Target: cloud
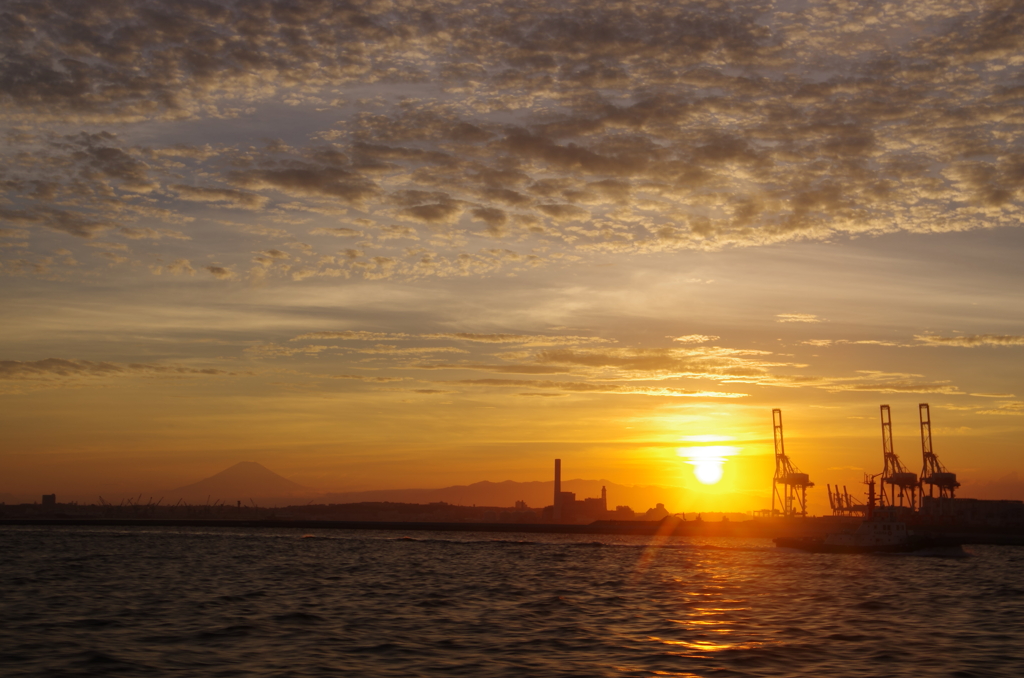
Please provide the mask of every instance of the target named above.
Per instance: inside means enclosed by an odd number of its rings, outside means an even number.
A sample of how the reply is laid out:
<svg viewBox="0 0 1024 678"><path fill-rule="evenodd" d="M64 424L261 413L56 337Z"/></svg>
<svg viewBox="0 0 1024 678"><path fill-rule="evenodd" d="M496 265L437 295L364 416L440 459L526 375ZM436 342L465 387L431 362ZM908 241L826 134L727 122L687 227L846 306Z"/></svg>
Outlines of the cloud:
<svg viewBox="0 0 1024 678"><path fill-rule="evenodd" d="M81 361L52 358L43 360L27 362L5 360L0 362L0 378L8 379L35 378L47 376L58 377L83 376L103 376L125 372L125 367L107 362Z"/></svg>
<svg viewBox="0 0 1024 678"><path fill-rule="evenodd" d="M82 238L92 238L100 233L114 228L117 224L107 221L94 219L80 212L64 210L55 208L37 207L30 210L13 210L0 207L0 221L10 223L19 226L29 226L36 225Z"/></svg>
<svg viewBox="0 0 1024 678"><path fill-rule="evenodd" d="M290 340L293 341L316 339L341 339L367 341L390 340L456 340L487 344L517 344L527 346L551 346L612 343L612 340L595 337L569 336L526 335L507 333L470 333L466 332L409 334L410 333L381 333L357 330L346 330L342 331L322 331L305 333Z"/></svg>
<svg viewBox="0 0 1024 678"><path fill-rule="evenodd" d="M1024 217L1024 151L1020 147L1020 21L1014 3L899 6L834 3L818 7L652 1L624 7L571 0L554 5L500 0L481 12L464 2L427 2L416 8L301 0L257 9L239 0L182 6L169 0L93 3L87 10L49 0L11 2L2 28L5 59L0 64L0 110L9 126L0 217L13 228L46 228L85 238L118 227L126 237L176 238L183 220L216 218L226 209L261 210L259 217L321 236L365 237L366 260L273 272L294 282L315 276L380 280L505 275L556 262L688 250L705 251L908 232L925 234L1020 226ZM244 120L273 120L283 104L297 131L285 141L245 139ZM522 257L489 257L466 246L481 235L513 241ZM386 224L395 218L422 225L431 252L405 259L393 241L421 238L416 228ZM188 120L192 143L160 145L161 126ZM243 242L232 253L217 249L225 268L244 266L250 251L266 246ZM808 314L781 314L778 322L825 322ZM114 133L127 123L144 123L147 134ZM209 244L215 233L193 228L188 235Z"/></svg>
<svg viewBox="0 0 1024 678"><path fill-rule="evenodd" d="M419 336L426 339L453 339L478 343L495 344L517 344L533 346L570 345L599 343L612 343L608 340L596 337L566 336L526 335L500 333L494 334L485 334L459 332L455 333L444 333L424 334Z"/></svg>
<svg viewBox="0 0 1024 678"><path fill-rule="evenodd" d="M228 178L237 185L255 190L276 190L289 195L335 199L347 204L359 205L379 192L374 183L353 172L335 167L321 167L300 163L295 165L286 169L242 170L229 173Z"/></svg>
<svg viewBox="0 0 1024 678"><path fill-rule="evenodd" d="M24 239L28 237L28 232L22 229L16 229L0 228L0 238Z"/></svg>
<svg viewBox="0 0 1024 678"><path fill-rule="evenodd" d="M243 351L250 355L261 358L270 357L289 357L295 355L316 355L322 352L336 347L321 345L310 345L299 347L288 347L270 343L246 347Z"/></svg>
<svg viewBox="0 0 1024 678"><path fill-rule="evenodd" d="M531 380L489 379L476 379L474 380L462 380L450 383L480 386L555 389L570 393L583 393L677 397L726 398L735 398L748 397L745 393L700 391L663 387L652 387L616 384L581 382L566 382Z"/></svg>
<svg viewBox="0 0 1024 678"><path fill-rule="evenodd" d="M857 370L853 376L837 377L812 377L790 376L780 377L776 385L798 387L813 387L835 393L842 392L911 393L953 395L965 395L960 389L948 381L926 381L920 374L890 373L874 370Z"/></svg>
<svg viewBox="0 0 1024 678"><path fill-rule="evenodd" d="M562 374L570 372L570 368L553 366L533 365L510 365L475 363L441 363L437 364L421 363L408 366L415 369L434 370L468 370L485 371L494 373L515 374Z"/></svg>
<svg viewBox="0 0 1024 678"><path fill-rule="evenodd" d="M685 378L704 378L723 381L759 383L773 380L769 369L787 364L763 359L768 355L766 351L695 347L688 349L641 349L633 348L584 350L564 348L545 349L532 354L530 361L537 364L570 366L590 374L628 380Z"/></svg>
<svg viewBox="0 0 1024 678"><path fill-rule="evenodd" d="M212 203L225 203L233 207L245 209L258 209L264 206L268 200L267 196L230 189L200 187L177 184L170 187L182 198L190 201Z"/></svg>
<svg viewBox="0 0 1024 678"><path fill-rule="evenodd" d="M672 337L672 341L687 344L699 344L720 339L720 337L713 335L692 334L690 335L685 335L676 337Z"/></svg>
<svg viewBox="0 0 1024 678"><path fill-rule="evenodd" d="M195 276L195 270L187 259L178 259L165 267L165 270L173 274L186 274L190 276Z"/></svg>
<svg viewBox="0 0 1024 678"><path fill-rule="evenodd" d="M851 341L843 340L837 340L836 343L841 344L843 343L857 345L870 345L892 347L908 347L913 345L904 343L879 340L855 340Z"/></svg>
<svg viewBox="0 0 1024 678"><path fill-rule="evenodd" d="M400 239L420 240L417 231L411 227L395 225L381 227L376 233L377 239L382 241Z"/></svg>
<svg viewBox="0 0 1024 678"><path fill-rule="evenodd" d="M349 349L354 352L364 354L403 355L418 355L432 353L467 353L466 350L455 347L441 346L443 347L399 347L391 345L376 345L372 347Z"/></svg>
<svg viewBox="0 0 1024 678"><path fill-rule="evenodd" d="M268 237L281 238L291 238L291 233L285 230L253 225L230 222L222 222L236 227L241 231L255 235Z"/></svg>
<svg viewBox="0 0 1024 678"><path fill-rule="evenodd" d="M118 231L119 234L129 239L136 240L146 239L153 240L159 240L165 238L180 240L191 240L191 237L178 231L173 231L166 229L162 229L127 227L121 227Z"/></svg>
<svg viewBox="0 0 1024 678"><path fill-rule="evenodd" d="M853 340L839 339L835 340L817 339L799 342L803 345L807 345L817 347L826 347L834 345L871 345L893 347L912 347L918 344L913 344L879 340Z"/></svg>
<svg viewBox="0 0 1024 678"><path fill-rule="evenodd" d="M202 268L207 271L220 280L225 280L233 278L235 275L233 271L224 267L216 265L207 265Z"/></svg>
<svg viewBox="0 0 1024 678"><path fill-rule="evenodd" d="M424 222L430 224L453 224L462 212L462 207L459 203L452 201L444 201L442 202L432 203L408 207L399 211L399 215L412 220Z"/></svg>
<svg viewBox="0 0 1024 678"><path fill-rule="evenodd" d="M338 227L336 228L320 228L310 231L310 234L315 235L330 235L336 237L360 237L365 234L361 231L344 227Z"/></svg>
<svg viewBox="0 0 1024 678"><path fill-rule="evenodd" d="M474 218L487 224L488 232L492 235L499 236L504 234L505 228L509 221L509 216L504 210L493 207L479 207L471 210L471 213Z"/></svg>
<svg viewBox="0 0 1024 678"><path fill-rule="evenodd" d="M354 380L377 383L388 383L405 380L404 377L371 376L363 375L338 374L340 375L326 375L328 378L344 380Z"/></svg>
<svg viewBox="0 0 1024 678"><path fill-rule="evenodd" d="M999 404L995 409L979 410L977 414L1011 416L1024 416L1024 402L1020 401L1007 401Z"/></svg>
<svg viewBox="0 0 1024 678"><path fill-rule="evenodd" d="M94 134L82 133L75 135L65 136L64 141L73 150L70 157L82 167L82 172L87 175L92 174L115 181L120 189L136 193L149 193L159 186L149 176L150 167L144 162L123 149L110 144L116 141L116 135L104 132Z"/></svg>
<svg viewBox="0 0 1024 678"><path fill-rule="evenodd" d="M514 394L518 397L567 397L571 394L567 393L548 393L526 392Z"/></svg>
<svg viewBox="0 0 1024 678"><path fill-rule="evenodd" d="M776 322L785 323L797 322L798 323L817 323L822 321L814 314L803 314L789 313L787 314L778 314Z"/></svg>
<svg viewBox="0 0 1024 678"><path fill-rule="evenodd" d="M999 335L984 334L980 335L969 335L953 337L945 337L934 335L915 335L914 338L926 345L933 346L973 347L986 346L1017 346L1024 345L1024 336L1016 335Z"/></svg>
<svg viewBox="0 0 1024 678"><path fill-rule="evenodd" d="M123 263L129 261L128 257L123 256L111 251L100 252L100 256L101 256L111 261L111 265Z"/></svg>
<svg viewBox="0 0 1024 678"><path fill-rule="evenodd" d="M542 212L557 222L578 221L583 221L589 219L591 215L587 210L568 204L541 204L536 207Z"/></svg>
<svg viewBox="0 0 1024 678"><path fill-rule="evenodd" d="M298 341L312 339L342 339L368 341L388 340L409 338L416 335L411 335L403 333L386 333L372 332L360 330L344 330L342 331L322 331L305 333L291 339L290 341Z"/></svg>
<svg viewBox="0 0 1024 678"><path fill-rule="evenodd" d="M770 360L766 351L713 347L695 347L684 349L658 349L614 348L610 349L546 348L539 350L521 350L494 356L506 362L471 361L450 363L422 362L403 367L424 370L469 370L505 374L541 375L546 374L568 374L586 379L588 383L605 384L618 381L624 387L643 381L681 379L709 380L722 384L750 384L780 388L813 388L833 392L909 393L955 395L964 394L957 386L945 380L928 380L921 375L864 370L845 376L778 373L780 369L800 369L808 366Z"/></svg>
<svg viewBox="0 0 1024 678"><path fill-rule="evenodd" d="M404 348L393 344L378 344L372 347L343 350L377 356L412 356L439 352L467 352L453 347L450 342L466 342L475 356L462 362L426 360L401 364L401 368L436 372L465 370L503 375L573 375L581 383L595 384L607 391L625 392L634 387L650 392L668 388L666 393L691 390L639 384L644 381L705 380L723 384L747 384L779 388L814 388L834 393L851 392L962 395L960 388L949 380L931 379L919 374L860 370L851 374L819 375L801 373L809 366L778 359L765 350L698 345L717 338L710 335L687 335L671 338L686 347L658 348L617 347L613 340L596 337L469 333L390 333L349 330L313 332L297 336L290 341L317 339L418 342L443 341L450 343L440 347L416 345ZM693 393L713 392L705 388L696 388Z"/></svg>
<svg viewBox="0 0 1024 678"><path fill-rule="evenodd" d="M133 363L129 364L71 359L50 358L36 361L24 361L0 360L0 381L15 382L11 386L17 390L16 384L24 384L31 387L52 387L67 384L76 384L86 380L113 377L171 377L216 376L230 375L230 372L216 368L200 368L181 365L167 364Z"/></svg>
<svg viewBox="0 0 1024 678"><path fill-rule="evenodd" d="M947 382L929 382L895 381L865 382L853 382L849 383L835 382L823 385L820 387L830 392L866 392L889 393L909 393L955 395L963 393L957 387Z"/></svg>

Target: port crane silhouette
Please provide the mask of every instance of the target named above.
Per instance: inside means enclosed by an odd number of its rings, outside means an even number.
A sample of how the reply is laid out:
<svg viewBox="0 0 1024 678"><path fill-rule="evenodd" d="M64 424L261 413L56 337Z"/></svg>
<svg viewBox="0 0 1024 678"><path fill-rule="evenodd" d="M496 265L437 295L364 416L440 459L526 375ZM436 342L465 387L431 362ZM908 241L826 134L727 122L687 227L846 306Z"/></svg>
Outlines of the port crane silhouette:
<svg viewBox="0 0 1024 678"><path fill-rule="evenodd" d="M909 471L901 461L894 451L893 447L890 409L889 405L880 405L884 466L880 495L880 506L894 506L904 507L905 500L909 494L909 502L907 506L912 509L916 507L916 497L919 484L917 475Z"/></svg>
<svg viewBox="0 0 1024 678"><path fill-rule="evenodd" d="M815 486L806 473L801 473L785 453L781 409L772 409L773 419L773 429L775 449L775 474L773 480L772 507L771 514L787 517L807 516L806 501L807 488ZM777 499L782 509L776 509Z"/></svg>
<svg viewBox="0 0 1024 678"><path fill-rule="evenodd" d="M955 491L960 485L956 478L956 474L949 471L940 463L937 456L932 450L930 412L928 403L920 403L919 408L922 446L923 466L919 484L921 503L924 504L924 484L929 485L929 497L933 497L937 487L939 499L944 498L951 499L955 497Z"/></svg>

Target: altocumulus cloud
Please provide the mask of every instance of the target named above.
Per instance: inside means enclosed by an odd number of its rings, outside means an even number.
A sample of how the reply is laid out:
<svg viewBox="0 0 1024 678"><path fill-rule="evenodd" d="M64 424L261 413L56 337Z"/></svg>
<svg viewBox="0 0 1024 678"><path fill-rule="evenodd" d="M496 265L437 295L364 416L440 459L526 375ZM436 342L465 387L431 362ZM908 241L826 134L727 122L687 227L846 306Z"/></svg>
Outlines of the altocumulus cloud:
<svg viewBox="0 0 1024 678"><path fill-rule="evenodd" d="M1017 346L1024 345L1024 336L1014 335L998 335L984 334L982 335L969 335L950 337L945 337L933 335L915 335L915 339L929 346L977 347L984 346Z"/></svg>
<svg viewBox="0 0 1024 678"><path fill-rule="evenodd" d="M170 364L131 363L125 364L108 362L53 358L34 361L22 361L0 360L0 380L16 382L31 382L37 384L58 385L64 383L72 383L87 379L95 379L111 377L151 377L155 376L170 377L211 376L230 375L230 372L215 368L201 368Z"/></svg>
<svg viewBox="0 0 1024 678"><path fill-rule="evenodd" d="M926 233L1020 225L1024 220L1024 88L1019 87L1024 49L1024 12L1019 2L789 5L652 1L629 5L511 0L486 3L424 1L412 7L327 1L189 3L131 0L78 4L43 0L5 3L0 72L0 116L19 131L8 135L0 177L7 197L0 214L5 227L48 230L88 240L106 237L192 239L203 252L217 241L215 276L226 279L266 244L239 237L234 244L214 239L207 224L262 215L287 234L298 228L318 238L295 266L261 267L250 276L298 284L312 278L414 279L426 276L485 276L526 270L563 258L741 247L902 231ZM284 103L296 131L289 139L258 144L225 142L209 123L260 114ZM193 143L136 132L136 122L158 130L189 119ZM360 237L358 258L317 251L338 237ZM403 87L414 84L416 98L402 97Z"/></svg>

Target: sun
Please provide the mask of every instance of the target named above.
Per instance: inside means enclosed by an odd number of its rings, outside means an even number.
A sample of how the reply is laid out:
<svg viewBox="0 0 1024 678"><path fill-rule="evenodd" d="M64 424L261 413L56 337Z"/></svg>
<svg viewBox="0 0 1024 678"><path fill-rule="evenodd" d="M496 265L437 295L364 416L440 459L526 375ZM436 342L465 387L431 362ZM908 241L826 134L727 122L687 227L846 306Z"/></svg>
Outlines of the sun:
<svg viewBox="0 0 1024 678"><path fill-rule="evenodd" d="M700 461L698 462L690 462L694 464L694 474L698 481L706 485L712 485L718 483L721 479L723 475L723 466L722 462L712 461Z"/></svg>
<svg viewBox="0 0 1024 678"><path fill-rule="evenodd" d="M692 465L695 478L704 485L713 485L718 483L723 477L724 464L729 456L737 452L738 448L729 446L715 445L708 445L704 446L682 447L677 449L678 456L687 458L687 463ZM701 443L705 437L701 436Z"/></svg>

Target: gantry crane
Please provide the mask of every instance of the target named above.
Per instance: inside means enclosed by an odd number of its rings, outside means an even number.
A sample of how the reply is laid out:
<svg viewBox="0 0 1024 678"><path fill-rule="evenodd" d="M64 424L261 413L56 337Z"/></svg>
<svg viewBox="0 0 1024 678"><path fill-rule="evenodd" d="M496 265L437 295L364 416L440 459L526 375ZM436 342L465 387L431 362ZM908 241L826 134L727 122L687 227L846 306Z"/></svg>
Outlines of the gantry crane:
<svg viewBox="0 0 1024 678"><path fill-rule="evenodd" d="M880 500L881 506L897 506L897 497L900 507L904 506L905 497L909 492L909 502L908 507L912 509L916 507L916 494L918 486L918 476L907 470L893 450L890 410L889 405L881 405L880 411L881 417L884 464L881 487ZM889 486L888 492L885 488Z"/></svg>
<svg viewBox="0 0 1024 678"><path fill-rule="evenodd" d="M783 434L782 418L780 409L772 409L776 466L773 481L772 508L772 515L782 515L786 517L807 516L806 503L806 493L808 488L815 486L809 479L808 474L802 473L791 463L785 452ZM776 499L781 504L781 511L776 509ZM779 489L780 484L783 489Z"/></svg>
<svg viewBox="0 0 1024 678"><path fill-rule="evenodd" d="M853 498L844 485L841 492L838 484L834 491L829 484L827 487L830 505L835 516L853 516L866 514L867 510L866 506Z"/></svg>
<svg viewBox="0 0 1024 678"><path fill-rule="evenodd" d="M929 485L929 497L934 496L934 491L937 487L939 491L939 498L954 498L956 488L961 485L956 479L956 474L949 472L939 461L932 449L931 438L930 411L928 403L921 403L919 407L923 460L923 466L920 481L920 492L922 504L924 498L923 485Z"/></svg>

